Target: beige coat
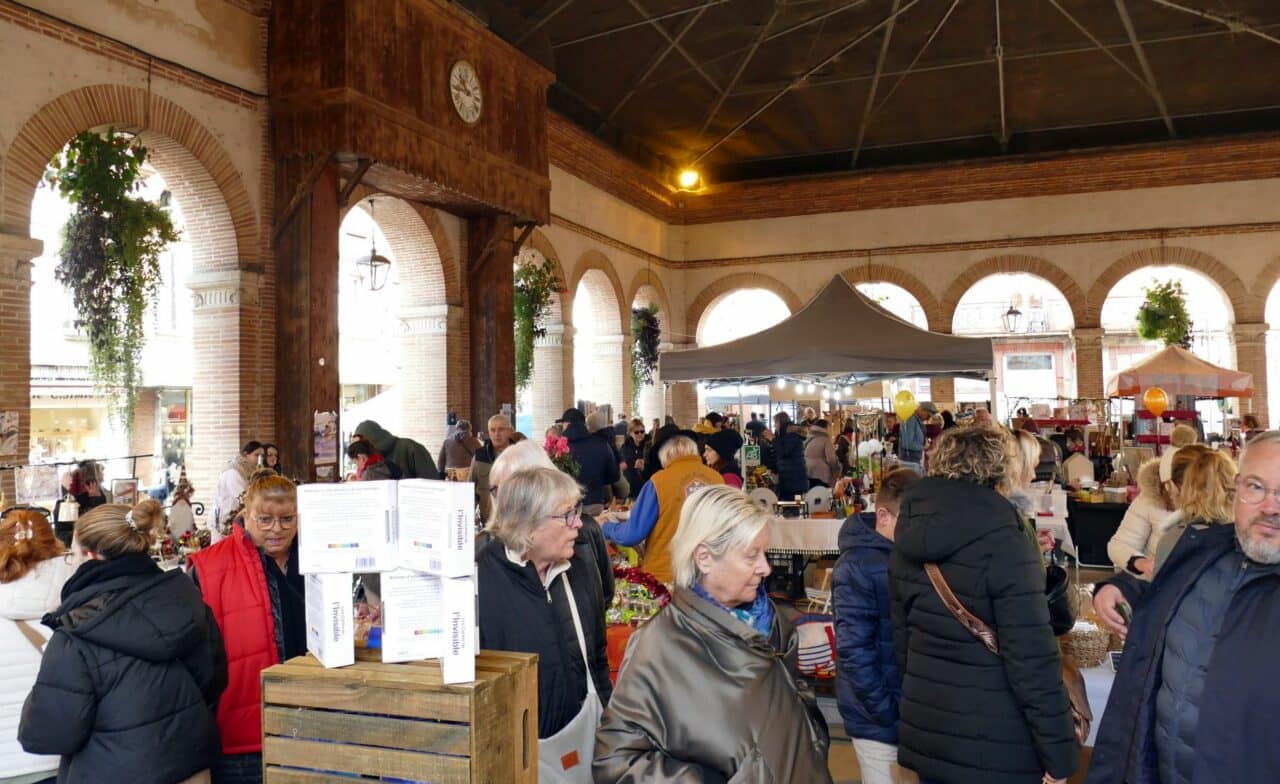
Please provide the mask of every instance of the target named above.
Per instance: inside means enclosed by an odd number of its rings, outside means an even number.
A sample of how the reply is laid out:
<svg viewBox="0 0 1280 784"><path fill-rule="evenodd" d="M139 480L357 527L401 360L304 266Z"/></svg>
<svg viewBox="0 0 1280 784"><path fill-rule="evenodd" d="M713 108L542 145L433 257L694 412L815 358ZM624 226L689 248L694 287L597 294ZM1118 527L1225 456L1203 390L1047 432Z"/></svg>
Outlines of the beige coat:
<svg viewBox="0 0 1280 784"><path fill-rule="evenodd" d="M827 767L828 729L811 691L796 675L797 639L792 625L777 614L769 639L687 589L674 589L672 602L634 635L597 735L593 773L596 783L623 784L683 781L705 784L772 784L832 782Z"/></svg>
<svg viewBox="0 0 1280 784"><path fill-rule="evenodd" d="M805 459L807 474L809 478L818 480L828 486L834 485L834 480L840 476L840 464L831 438L825 429L812 425L809 429L809 435L805 445Z"/></svg>
<svg viewBox="0 0 1280 784"><path fill-rule="evenodd" d="M1108 544L1108 554L1117 571L1125 571L1129 560L1136 555L1155 558L1158 544L1176 512L1165 508L1160 486L1158 458L1143 462L1138 471L1137 482L1140 492L1126 512L1119 527Z"/></svg>

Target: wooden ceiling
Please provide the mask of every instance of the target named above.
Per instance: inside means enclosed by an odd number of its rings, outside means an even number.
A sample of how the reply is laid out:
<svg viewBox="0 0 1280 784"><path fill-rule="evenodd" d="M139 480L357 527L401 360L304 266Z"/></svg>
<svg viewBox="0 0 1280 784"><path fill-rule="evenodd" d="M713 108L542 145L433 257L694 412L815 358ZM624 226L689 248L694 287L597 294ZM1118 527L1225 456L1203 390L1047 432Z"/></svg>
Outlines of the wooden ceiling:
<svg viewBox="0 0 1280 784"><path fill-rule="evenodd" d="M741 181L1280 130L1280 0L457 0L500 35L555 71L550 107L662 177L695 160L711 182Z"/></svg>

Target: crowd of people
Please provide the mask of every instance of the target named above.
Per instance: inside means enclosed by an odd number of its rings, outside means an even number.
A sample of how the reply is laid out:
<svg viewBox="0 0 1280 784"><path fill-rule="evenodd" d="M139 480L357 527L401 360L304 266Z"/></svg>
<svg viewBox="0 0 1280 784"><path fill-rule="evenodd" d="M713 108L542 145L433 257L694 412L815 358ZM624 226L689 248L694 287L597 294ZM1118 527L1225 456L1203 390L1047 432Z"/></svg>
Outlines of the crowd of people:
<svg viewBox="0 0 1280 784"><path fill-rule="evenodd" d="M475 480L486 527L476 543L480 648L537 653L539 768L541 782L829 782L830 731L811 690L797 672L798 637L789 615L766 593L770 517L742 491L738 432L709 417L690 431L669 423L647 432L641 420L621 420L622 431L602 418L567 410L547 441L564 437L572 462L556 462L542 444L514 439L509 419L486 422L488 439L477 446L468 423L459 422L438 462ZM306 652L305 596L298 568L298 516L295 484L270 467L257 465L261 444L250 442L227 470L253 468L233 509L226 538L191 556L187 573L163 572L149 556L164 510L152 499L88 509L77 521L67 553L41 513L18 509L0 517L0 643L12 664L0 696L0 782L27 784L56 776L59 782L260 782L262 776L261 670ZM865 784L898 781L913 773L923 783L1058 784L1077 772L1081 718L1067 684L1056 637L1072 628L1055 591L1054 541L1037 531L1025 496L1044 471L1045 438L979 421L942 430L917 456L881 479L874 513L849 517L840 532L841 555L833 571L837 700ZM1269 684L1270 643L1280 620L1280 430L1252 436L1237 468L1225 453L1192 443L1171 450L1138 473L1143 490L1115 543L1116 576L1097 588L1095 612L1128 642L1101 722L1088 779L1092 784L1280 781L1280 752L1252 739L1280 698ZM642 567L670 588L671 602L634 634L615 684L610 681L605 618L615 590L609 545L642 546ZM818 416L803 420L804 437L786 415L743 427L750 439L768 447L779 486L838 477L841 457ZM437 464L417 441L396 437L368 421L347 448L357 464L356 478L437 475ZM631 500L629 516L604 511L605 502ZM916 456L910 426L894 446Z"/></svg>

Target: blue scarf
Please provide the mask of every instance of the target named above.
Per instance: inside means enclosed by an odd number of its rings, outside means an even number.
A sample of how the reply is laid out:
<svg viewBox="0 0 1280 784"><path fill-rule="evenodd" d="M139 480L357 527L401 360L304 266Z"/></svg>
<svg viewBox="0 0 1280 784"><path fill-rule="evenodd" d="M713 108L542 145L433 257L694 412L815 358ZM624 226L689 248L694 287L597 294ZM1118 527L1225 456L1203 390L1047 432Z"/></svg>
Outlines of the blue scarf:
<svg viewBox="0 0 1280 784"><path fill-rule="evenodd" d="M732 608L724 606L709 594L700 582L695 582L692 587L694 593L716 606L730 613L740 621L750 626L767 638L770 633L775 611L762 582L758 587L756 598L750 605L741 605Z"/></svg>

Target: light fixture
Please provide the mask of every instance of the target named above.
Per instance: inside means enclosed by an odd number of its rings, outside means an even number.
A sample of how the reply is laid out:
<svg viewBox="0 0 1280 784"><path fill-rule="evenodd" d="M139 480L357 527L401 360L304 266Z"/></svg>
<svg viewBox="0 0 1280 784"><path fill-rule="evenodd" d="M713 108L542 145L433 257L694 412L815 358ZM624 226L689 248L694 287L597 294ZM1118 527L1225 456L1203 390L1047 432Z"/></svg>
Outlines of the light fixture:
<svg viewBox="0 0 1280 784"><path fill-rule="evenodd" d="M807 388L807 393L812 394L816 392L817 388L816 384L810 383Z"/></svg>
<svg viewBox="0 0 1280 784"><path fill-rule="evenodd" d="M777 388L780 390L784 390L786 386L786 380L783 378L779 378L776 383Z"/></svg>
<svg viewBox="0 0 1280 784"><path fill-rule="evenodd" d="M1012 304L1002 317L1003 324L1006 332L1015 333L1020 330L1023 313Z"/></svg>
<svg viewBox="0 0 1280 784"><path fill-rule="evenodd" d="M690 168L685 168L678 173L677 182L681 190L692 190L698 187L701 180L700 174L697 170Z"/></svg>
<svg viewBox="0 0 1280 784"><path fill-rule="evenodd" d="M822 396L823 400L831 400L831 394L830 390L829 390L824 387L822 391Z"/></svg>
<svg viewBox="0 0 1280 784"><path fill-rule="evenodd" d="M849 386L845 386L842 391L842 394L846 397L851 397L853 392L852 388Z"/></svg>
<svg viewBox="0 0 1280 784"><path fill-rule="evenodd" d="M376 250L376 224L370 226L371 248L369 255L359 257L355 262L358 270L367 278L370 291L378 291L385 286L391 263L389 259L378 254ZM374 221L374 201L371 197L368 201L371 225Z"/></svg>

